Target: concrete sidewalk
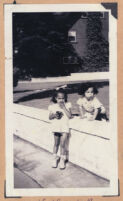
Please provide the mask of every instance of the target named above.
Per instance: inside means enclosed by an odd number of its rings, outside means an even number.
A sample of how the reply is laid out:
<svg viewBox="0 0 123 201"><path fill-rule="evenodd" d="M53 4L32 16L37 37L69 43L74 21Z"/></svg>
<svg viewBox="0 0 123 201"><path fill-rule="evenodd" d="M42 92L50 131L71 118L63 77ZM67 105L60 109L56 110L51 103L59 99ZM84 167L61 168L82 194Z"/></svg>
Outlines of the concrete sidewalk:
<svg viewBox="0 0 123 201"><path fill-rule="evenodd" d="M41 188L41 186L35 181L27 175L20 170L18 168L14 167L14 187L17 188L25 188L23 189L30 188Z"/></svg>
<svg viewBox="0 0 123 201"><path fill-rule="evenodd" d="M17 188L72 188L93 187L108 187L110 183L110 182L91 173L84 169L69 162L66 164L66 168L65 170L61 170L58 168L53 168L51 167L52 163L52 155L51 153L24 140L16 136L14 136L14 163L16 164L16 168L14 170L14 187ZM26 184L24 187L24 183Z"/></svg>

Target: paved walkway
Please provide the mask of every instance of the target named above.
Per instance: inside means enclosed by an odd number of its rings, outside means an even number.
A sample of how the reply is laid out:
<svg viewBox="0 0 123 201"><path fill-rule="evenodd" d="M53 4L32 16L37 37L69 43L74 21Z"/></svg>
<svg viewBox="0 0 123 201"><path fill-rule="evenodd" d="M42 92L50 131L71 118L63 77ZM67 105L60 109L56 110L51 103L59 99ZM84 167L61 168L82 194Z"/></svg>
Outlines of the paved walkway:
<svg viewBox="0 0 123 201"><path fill-rule="evenodd" d="M17 188L49 188L69 188L96 187L108 187L110 182L93 174L82 168L71 163L70 162L66 164L66 168L65 170L61 170L58 168L53 168L51 167L52 161L52 154L41 148L34 145L15 136L14 137L14 162L16 166L14 170L14 187Z"/></svg>
<svg viewBox="0 0 123 201"><path fill-rule="evenodd" d="M25 188L23 189L28 188L41 188L41 186L35 181L27 175L20 170L18 168L14 167L14 184L15 188Z"/></svg>

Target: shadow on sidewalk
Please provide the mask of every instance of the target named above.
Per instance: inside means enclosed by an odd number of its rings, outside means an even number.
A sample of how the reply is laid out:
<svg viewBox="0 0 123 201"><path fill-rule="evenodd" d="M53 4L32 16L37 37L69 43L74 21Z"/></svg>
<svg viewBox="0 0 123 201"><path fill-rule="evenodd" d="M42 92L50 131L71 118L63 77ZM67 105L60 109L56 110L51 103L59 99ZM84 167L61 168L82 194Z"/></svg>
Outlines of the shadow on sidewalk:
<svg viewBox="0 0 123 201"><path fill-rule="evenodd" d="M14 167L14 188L42 188L41 185L40 185L35 181L31 178L25 174L16 167Z"/></svg>
<svg viewBox="0 0 123 201"><path fill-rule="evenodd" d="M33 92L32 94L28 94L24 96L24 95L13 102L16 103L25 102L30 100L37 99L41 99L51 97L55 89L55 88L53 89L48 89L44 91L43 89L38 92L36 92L32 90ZM82 83L78 82L80 83L71 84L67 84L67 88L66 86L65 90L67 94L78 93L80 90L80 86L81 88ZM109 82L107 81L103 81L105 82L93 82L94 85L98 88L103 88L104 86L108 86L109 84Z"/></svg>
<svg viewBox="0 0 123 201"><path fill-rule="evenodd" d="M49 152L31 143L16 136L14 136L14 161L16 165L17 168L14 169L14 187L17 188L23 188L23 186L27 186L25 188L73 188L94 187L109 187L110 183L110 181L100 177L88 171L83 168L69 162L66 165L66 169L62 170L58 168L52 168L52 154Z"/></svg>

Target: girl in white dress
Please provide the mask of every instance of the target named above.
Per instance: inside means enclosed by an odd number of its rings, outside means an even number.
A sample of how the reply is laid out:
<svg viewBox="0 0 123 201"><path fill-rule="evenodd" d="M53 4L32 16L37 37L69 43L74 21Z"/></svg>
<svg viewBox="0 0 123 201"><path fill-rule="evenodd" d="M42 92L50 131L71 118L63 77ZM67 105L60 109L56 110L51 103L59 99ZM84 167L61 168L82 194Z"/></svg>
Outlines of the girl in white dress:
<svg viewBox="0 0 123 201"><path fill-rule="evenodd" d="M51 100L53 104L52 104L48 107L49 113L49 119L51 120L52 126L51 124L53 135L54 133L54 138L53 157L53 162L52 167L56 168L58 166L58 162L60 161L59 165L60 169L64 169L65 168L66 152L66 141L69 134L69 120L72 116L71 111L71 103L69 102L67 102L67 95L63 89L62 88L60 89L55 91ZM60 159L57 155L57 153L58 151L60 145Z"/></svg>
<svg viewBox="0 0 123 201"><path fill-rule="evenodd" d="M95 86L91 83L86 83L82 85L81 92L80 92L82 96L82 98L79 98L77 102L78 106L79 104L80 118L85 118L90 121L97 120L106 120L104 121L108 120L107 116L106 115L106 111L103 105L98 99L96 96L96 95L98 92L98 91Z"/></svg>

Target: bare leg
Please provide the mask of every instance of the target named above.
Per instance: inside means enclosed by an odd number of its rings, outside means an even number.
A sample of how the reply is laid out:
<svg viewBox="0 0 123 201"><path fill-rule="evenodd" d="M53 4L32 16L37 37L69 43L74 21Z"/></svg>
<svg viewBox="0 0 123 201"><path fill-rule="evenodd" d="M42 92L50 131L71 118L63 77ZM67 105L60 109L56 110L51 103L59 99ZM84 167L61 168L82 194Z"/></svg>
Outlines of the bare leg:
<svg viewBox="0 0 123 201"><path fill-rule="evenodd" d="M66 155L66 146L67 136L68 134L67 133L63 133L60 140L60 154L62 155Z"/></svg>
<svg viewBox="0 0 123 201"><path fill-rule="evenodd" d="M60 142L60 135L55 135L54 133L54 142L53 153L56 154L57 154Z"/></svg>
<svg viewBox="0 0 123 201"><path fill-rule="evenodd" d="M54 141L53 154L53 159L52 166L53 168L57 168L58 163L59 161L59 157L57 155L58 150L60 142L60 135L59 135L55 133L54 134Z"/></svg>
<svg viewBox="0 0 123 201"><path fill-rule="evenodd" d="M60 156L61 154L60 159L60 164L59 165L60 169L64 169L65 167L66 153L66 146L67 136L68 134L67 133L63 133L60 140Z"/></svg>

